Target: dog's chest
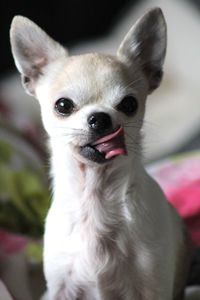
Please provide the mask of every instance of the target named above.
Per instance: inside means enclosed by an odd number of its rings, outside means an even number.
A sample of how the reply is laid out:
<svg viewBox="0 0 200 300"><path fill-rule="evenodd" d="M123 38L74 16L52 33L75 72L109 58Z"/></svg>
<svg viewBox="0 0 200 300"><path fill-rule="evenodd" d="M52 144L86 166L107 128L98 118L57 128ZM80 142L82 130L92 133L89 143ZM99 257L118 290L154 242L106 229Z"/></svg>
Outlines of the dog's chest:
<svg viewBox="0 0 200 300"><path fill-rule="evenodd" d="M117 206L118 200L116 196L112 199L105 198L105 194L95 186L95 189L83 195L79 194L78 197L74 196L72 205L68 206L67 203L68 199L62 203L59 199L54 199L53 203L49 211L46 222L45 239L44 256L45 274L47 278L54 277L54 281L60 282L61 286L67 284L68 287L66 293L70 290L78 292L83 289L84 291L89 291L95 295L91 299L97 300L98 292L97 288L98 282L98 278L100 270L105 271L106 264L114 260L118 261L120 250L118 246L113 244L113 240L120 236L120 232L122 224L116 226L119 222L116 218L122 218L121 205ZM120 245L124 249L123 241L120 239ZM119 266L116 262L115 267ZM114 268L111 272L115 273ZM110 193L113 195L116 193Z"/></svg>
<svg viewBox="0 0 200 300"><path fill-rule="evenodd" d="M58 282L62 287L63 293L70 297L74 295L85 295L80 299L91 299L96 300L100 299L98 292L98 271L102 268L105 261L105 255L107 255L107 259L111 254L113 259L115 255L112 248L112 253L106 240L98 237L94 227L88 224L88 220L86 218L74 225L66 222L66 215L61 212L59 218L57 214L51 209L47 218L45 238L45 250L44 254L45 264L45 269L46 277L49 278L53 277L54 282ZM63 228L63 222L65 219L65 225Z"/></svg>
<svg viewBox="0 0 200 300"><path fill-rule="evenodd" d="M105 174L100 173L98 178L86 174L85 179L86 180L85 189L70 189L69 185L66 189L66 184L60 184L59 195L58 192L49 211L46 223L44 257L45 275L48 282L52 281L60 286L67 286L64 293L69 295L69 299L75 299L68 293L75 292L78 296L78 293L92 293L92 297L80 298L98 300L98 291L101 274L107 274L104 280L104 284L108 282L112 285L118 271L121 257L127 255L126 251L128 247L127 241L131 243L127 230L126 223L126 214L122 202L122 197L124 193L122 186L123 181L121 176L111 176L105 180ZM104 185L104 181L111 183ZM61 198L64 194L66 198Z"/></svg>

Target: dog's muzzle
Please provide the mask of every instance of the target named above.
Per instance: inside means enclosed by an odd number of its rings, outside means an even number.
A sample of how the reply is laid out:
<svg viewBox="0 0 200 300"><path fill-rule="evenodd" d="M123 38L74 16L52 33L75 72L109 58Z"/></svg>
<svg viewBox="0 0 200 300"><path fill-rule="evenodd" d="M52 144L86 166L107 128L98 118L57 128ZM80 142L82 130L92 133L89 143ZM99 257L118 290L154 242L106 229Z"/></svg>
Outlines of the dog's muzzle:
<svg viewBox="0 0 200 300"><path fill-rule="evenodd" d="M120 155L126 155L127 153L124 137L124 131L122 127L120 125L117 130L112 132L112 133L107 134L91 143L84 146L80 148L80 152L82 156L90 160L98 163L102 163L107 162L112 159Z"/></svg>

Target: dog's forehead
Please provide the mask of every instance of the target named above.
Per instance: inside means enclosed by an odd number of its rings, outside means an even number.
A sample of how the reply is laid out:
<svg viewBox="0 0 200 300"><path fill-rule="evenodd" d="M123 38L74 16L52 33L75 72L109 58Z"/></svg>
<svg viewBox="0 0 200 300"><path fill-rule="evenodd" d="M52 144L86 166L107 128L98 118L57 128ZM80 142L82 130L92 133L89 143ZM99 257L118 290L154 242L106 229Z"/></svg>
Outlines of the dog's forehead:
<svg viewBox="0 0 200 300"><path fill-rule="evenodd" d="M74 75L80 77L81 75L88 78L92 77L94 79L99 79L99 77L103 77L100 79L108 79L107 77L113 76L115 75L119 76L120 72L124 71L123 70L122 65L114 56L110 56L101 54L91 53L93 54L87 54L78 56L74 56L70 58L69 57L69 61L67 65L67 71L71 73L70 74L72 77Z"/></svg>
<svg viewBox="0 0 200 300"><path fill-rule="evenodd" d="M85 101L86 97L90 102L90 98L97 101L105 96L106 93L119 94L124 84L128 82L128 75L123 64L114 57L100 54L87 54L79 56L74 56L67 58L66 62L60 72L57 76L56 80L53 85L54 93L64 93L68 94L67 96L78 99L78 101Z"/></svg>

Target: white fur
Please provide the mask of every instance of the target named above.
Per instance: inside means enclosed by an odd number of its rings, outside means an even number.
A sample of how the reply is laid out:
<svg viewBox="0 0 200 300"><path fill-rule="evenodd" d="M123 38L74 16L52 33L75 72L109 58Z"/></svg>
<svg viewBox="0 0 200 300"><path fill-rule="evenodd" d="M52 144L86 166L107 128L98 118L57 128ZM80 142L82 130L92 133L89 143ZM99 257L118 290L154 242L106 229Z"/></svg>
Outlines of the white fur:
<svg viewBox="0 0 200 300"><path fill-rule="evenodd" d="M69 58L58 43L54 45L35 24L20 17L15 18L11 30L11 41L13 54L23 78L28 79L24 81L27 90L36 96L40 102L43 122L50 139L50 144L53 184L53 201L46 220L44 243L44 269L47 282L49 300L160 300L176 300L184 282L177 286L179 267L185 258L179 254L184 251L184 237L181 222L164 197L159 187L148 175L142 166L140 148L141 136L140 132L145 111L146 96L159 84L160 80L157 71L161 71L165 53L166 39L166 32L164 19L160 10L154 9L141 18L123 41L116 57L97 54L89 54ZM120 156L103 164L95 163L82 157L78 151L79 147L89 142L90 133L86 119L94 112L103 112L111 117L114 129L121 124L125 133L125 141L128 152L128 156ZM131 94L137 98L139 105L137 113L129 118L115 108L125 96ZM61 97L72 98L77 108L69 117L58 116L54 109L55 101ZM35 47L30 40L30 36L36 38ZM40 46L45 36L45 50ZM21 30L25 25L27 30Z"/></svg>

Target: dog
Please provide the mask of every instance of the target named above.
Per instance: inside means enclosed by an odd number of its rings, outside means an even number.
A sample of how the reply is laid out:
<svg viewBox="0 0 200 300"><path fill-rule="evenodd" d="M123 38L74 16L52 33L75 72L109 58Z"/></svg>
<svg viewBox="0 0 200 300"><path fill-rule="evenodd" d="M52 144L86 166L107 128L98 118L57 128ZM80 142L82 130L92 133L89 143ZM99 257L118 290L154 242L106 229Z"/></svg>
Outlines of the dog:
<svg viewBox="0 0 200 300"><path fill-rule="evenodd" d="M145 110L146 97L161 84L166 48L166 23L161 9L156 7L150 10L135 23L123 40L115 56L97 53L70 56L65 48L48 36L41 28L25 17L17 16L12 21L10 34L12 51L16 65L22 77L22 84L27 92L39 100L44 127L49 135L49 147L51 154L51 171L53 191L53 200L46 219L44 239L44 269L47 285L47 299L53 300L182 300L189 266L189 243L182 221L166 200L159 186L147 173L142 163L142 136L141 131Z"/></svg>

